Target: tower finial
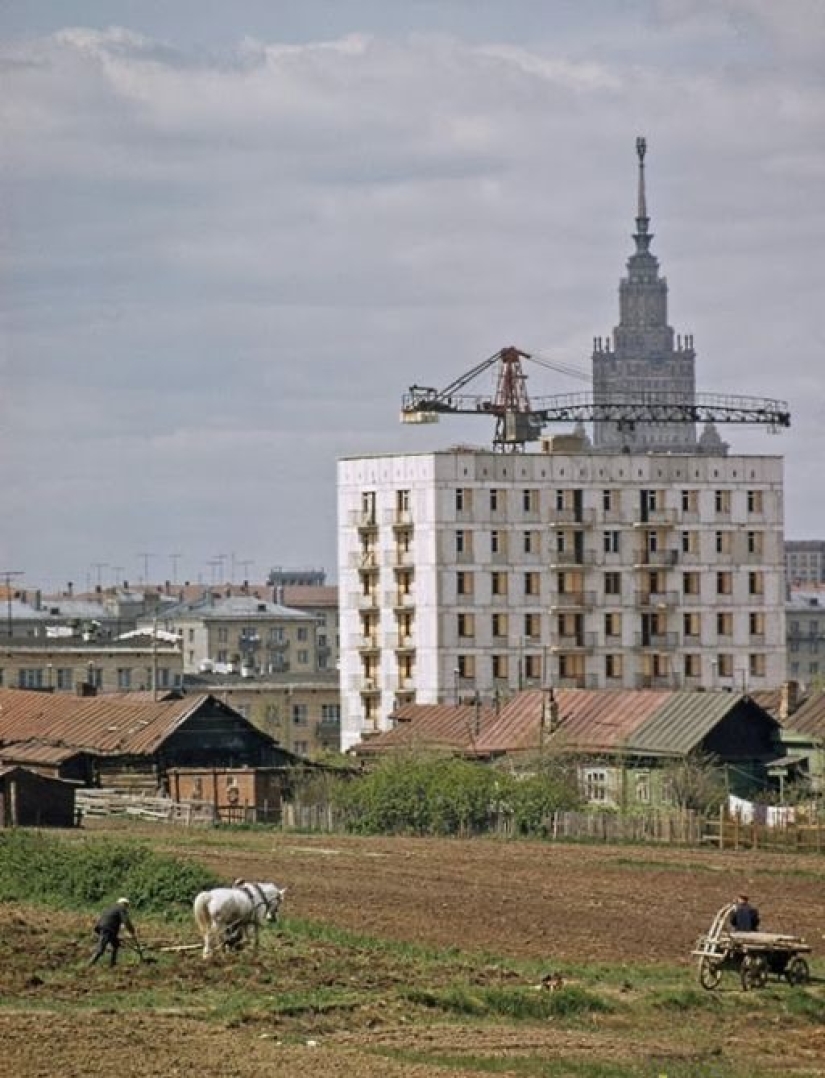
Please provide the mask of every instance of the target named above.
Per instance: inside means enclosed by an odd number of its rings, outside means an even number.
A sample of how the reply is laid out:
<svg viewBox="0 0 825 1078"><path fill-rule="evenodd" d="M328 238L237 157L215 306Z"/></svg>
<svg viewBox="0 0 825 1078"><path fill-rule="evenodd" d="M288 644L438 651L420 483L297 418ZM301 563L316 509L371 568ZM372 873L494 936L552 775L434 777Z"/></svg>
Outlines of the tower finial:
<svg viewBox="0 0 825 1078"><path fill-rule="evenodd" d="M640 136L636 140L636 149L639 162L638 189L638 202L636 222L637 229L634 237L637 245L637 254L647 250L652 236L648 234L649 219L647 214L645 184L644 161L647 147L645 138Z"/></svg>

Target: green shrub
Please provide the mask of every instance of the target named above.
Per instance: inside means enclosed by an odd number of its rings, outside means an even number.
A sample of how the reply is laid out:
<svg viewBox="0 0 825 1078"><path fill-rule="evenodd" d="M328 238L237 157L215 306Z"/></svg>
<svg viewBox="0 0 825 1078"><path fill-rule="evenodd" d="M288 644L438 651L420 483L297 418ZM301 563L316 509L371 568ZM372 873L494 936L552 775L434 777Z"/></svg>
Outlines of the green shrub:
<svg viewBox="0 0 825 1078"><path fill-rule="evenodd" d="M188 910L197 892L218 882L212 873L198 866L156 854L146 844L105 840L79 842L62 840L54 836L30 831L14 830L0 834L0 901L36 902L61 906L82 907L116 899L120 894L127 894L137 908L167 912L171 909Z"/></svg>

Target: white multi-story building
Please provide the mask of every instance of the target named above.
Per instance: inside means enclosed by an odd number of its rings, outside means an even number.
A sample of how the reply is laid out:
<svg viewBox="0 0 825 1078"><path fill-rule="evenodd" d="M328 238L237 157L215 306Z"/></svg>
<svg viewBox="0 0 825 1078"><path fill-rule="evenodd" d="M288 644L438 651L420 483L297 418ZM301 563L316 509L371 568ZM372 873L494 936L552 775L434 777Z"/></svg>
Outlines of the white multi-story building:
<svg viewBox="0 0 825 1078"><path fill-rule="evenodd" d="M470 449L344 459L338 465L342 744L345 750L370 732L386 728L391 711L404 702L433 703L478 696L487 700L528 687L775 687L786 677L783 523L783 466L781 457L599 452L585 447L555 453L549 440L545 452L509 455Z"/></svg>

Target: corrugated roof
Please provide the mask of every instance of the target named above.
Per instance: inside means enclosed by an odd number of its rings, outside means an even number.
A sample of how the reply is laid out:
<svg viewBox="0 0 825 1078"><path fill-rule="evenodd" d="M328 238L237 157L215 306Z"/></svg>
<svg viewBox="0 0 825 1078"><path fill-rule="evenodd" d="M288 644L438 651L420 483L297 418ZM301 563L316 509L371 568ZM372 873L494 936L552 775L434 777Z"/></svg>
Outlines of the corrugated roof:
<svg viewBox="0 0 825 1078"><path fill-rule="evenodd" d="M807 696L783 724L786 729L796 731L817 737L825 738L825 691L818 691Z"/></svg>
<svg viewBox="0 0 825 1078"><path fill-rule="evenodd" d="M478 754L498 754L535 750L551 741L560 748L584 751L608 751L618 747L672 695L671 690L610 690L560 689L553 692L556 713L554 718L551 713L552 704L548 692L539 690L519 693L502 709L498 718L477 744Z"/></svg>
<svg viewBox="0 0 825 1078"><path fill-rule="evenodd" d="M640 726L630 734L625 743L625 748L630 751L645 754L687 755L744 699L743 695L720 690L699 692L693 691L677 691L669 694L667 700Z"/></svg>
<svg viewBox="0 0 825 1078"><path fill-rule="evenodd" d="M357 746L356 753L360 755L371 755L419 745L460 750L470 749L496 715L490 706L460 705L421 705L409 704L394 711L392 717L396 724L393 728L366 739Z"/></svg>
<svg viewBox="0 0 825 1078"><path fill-rule="evenodd" d="M334 585L283 585L283 601L287 606L297 608L338 607L338 587Z"/></svg>
<svg viewBox="0 0 825 1078"><path fill-rule="evenodd" d="M0 757L7 745L34 742L77 751L89 750L101 754L151 754L190 716L210 698L206 693L169 701L151 702L126 696L79 697L68 694L53 694L14 689L0 689Z"/></svg>
<svg viewBox="0 0 825 1078"><path fill-rule="evenodd" d="M77 755L84 751L75 747L32 741L21 741L0 746L0 758L4 763L50 765L56 766Z"/></svg>

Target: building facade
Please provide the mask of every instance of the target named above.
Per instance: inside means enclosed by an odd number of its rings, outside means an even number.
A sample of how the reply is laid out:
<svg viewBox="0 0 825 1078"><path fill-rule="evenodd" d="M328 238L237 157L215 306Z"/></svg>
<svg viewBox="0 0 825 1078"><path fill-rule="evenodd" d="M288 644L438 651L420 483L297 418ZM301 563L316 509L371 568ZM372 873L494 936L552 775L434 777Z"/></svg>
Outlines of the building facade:
<svg viewBox="0 0 825 1078"><path fill-rule="evenodd" d="M785 540L786 571L788 584L791 588L812 585L825 584L825 540Z"/></svg>
<svg viewBox="0 0 825 1078"><path fill-rule="evenodd" d="M650 250L651 234L646 201L644 163L646 144L642 137L637 140L638 168L638 203L634 238L635 250L628 260L626 277L621 280L619 290L619 322L609 337L595 339L592 357L593 392L595 402L613 404L651 399L691 405L696 398L695 355L692 335L676 336L668 323L668 286L665 278L659 276L659 262ZM725 448L714 428L708 425L698 440L695 425L686 422L620 424L616 422L598 421L594 425L593 440L596 450L698 452L722 453Z"/></svg>
<svg viewBox="0 0 825 1078"><path fill-rule="evenodd" d="M806 589L791 589L788 599L786 612L787 626L787 679L798 684L803 691L825 688L825 586L821 589L813 587Z"/></svg>
<svg viewBox="0 0 825 1078"><path fill-rule="evenodd" d="M402 704L501 698L529 686L594 688L697 687L759 688L778 685L785 677L785 622L782 459L777 457L570 452L509 455L463 450L345 459L338 466L342 746L346 750L366 734L386 728L389 712Z"/></svg>

